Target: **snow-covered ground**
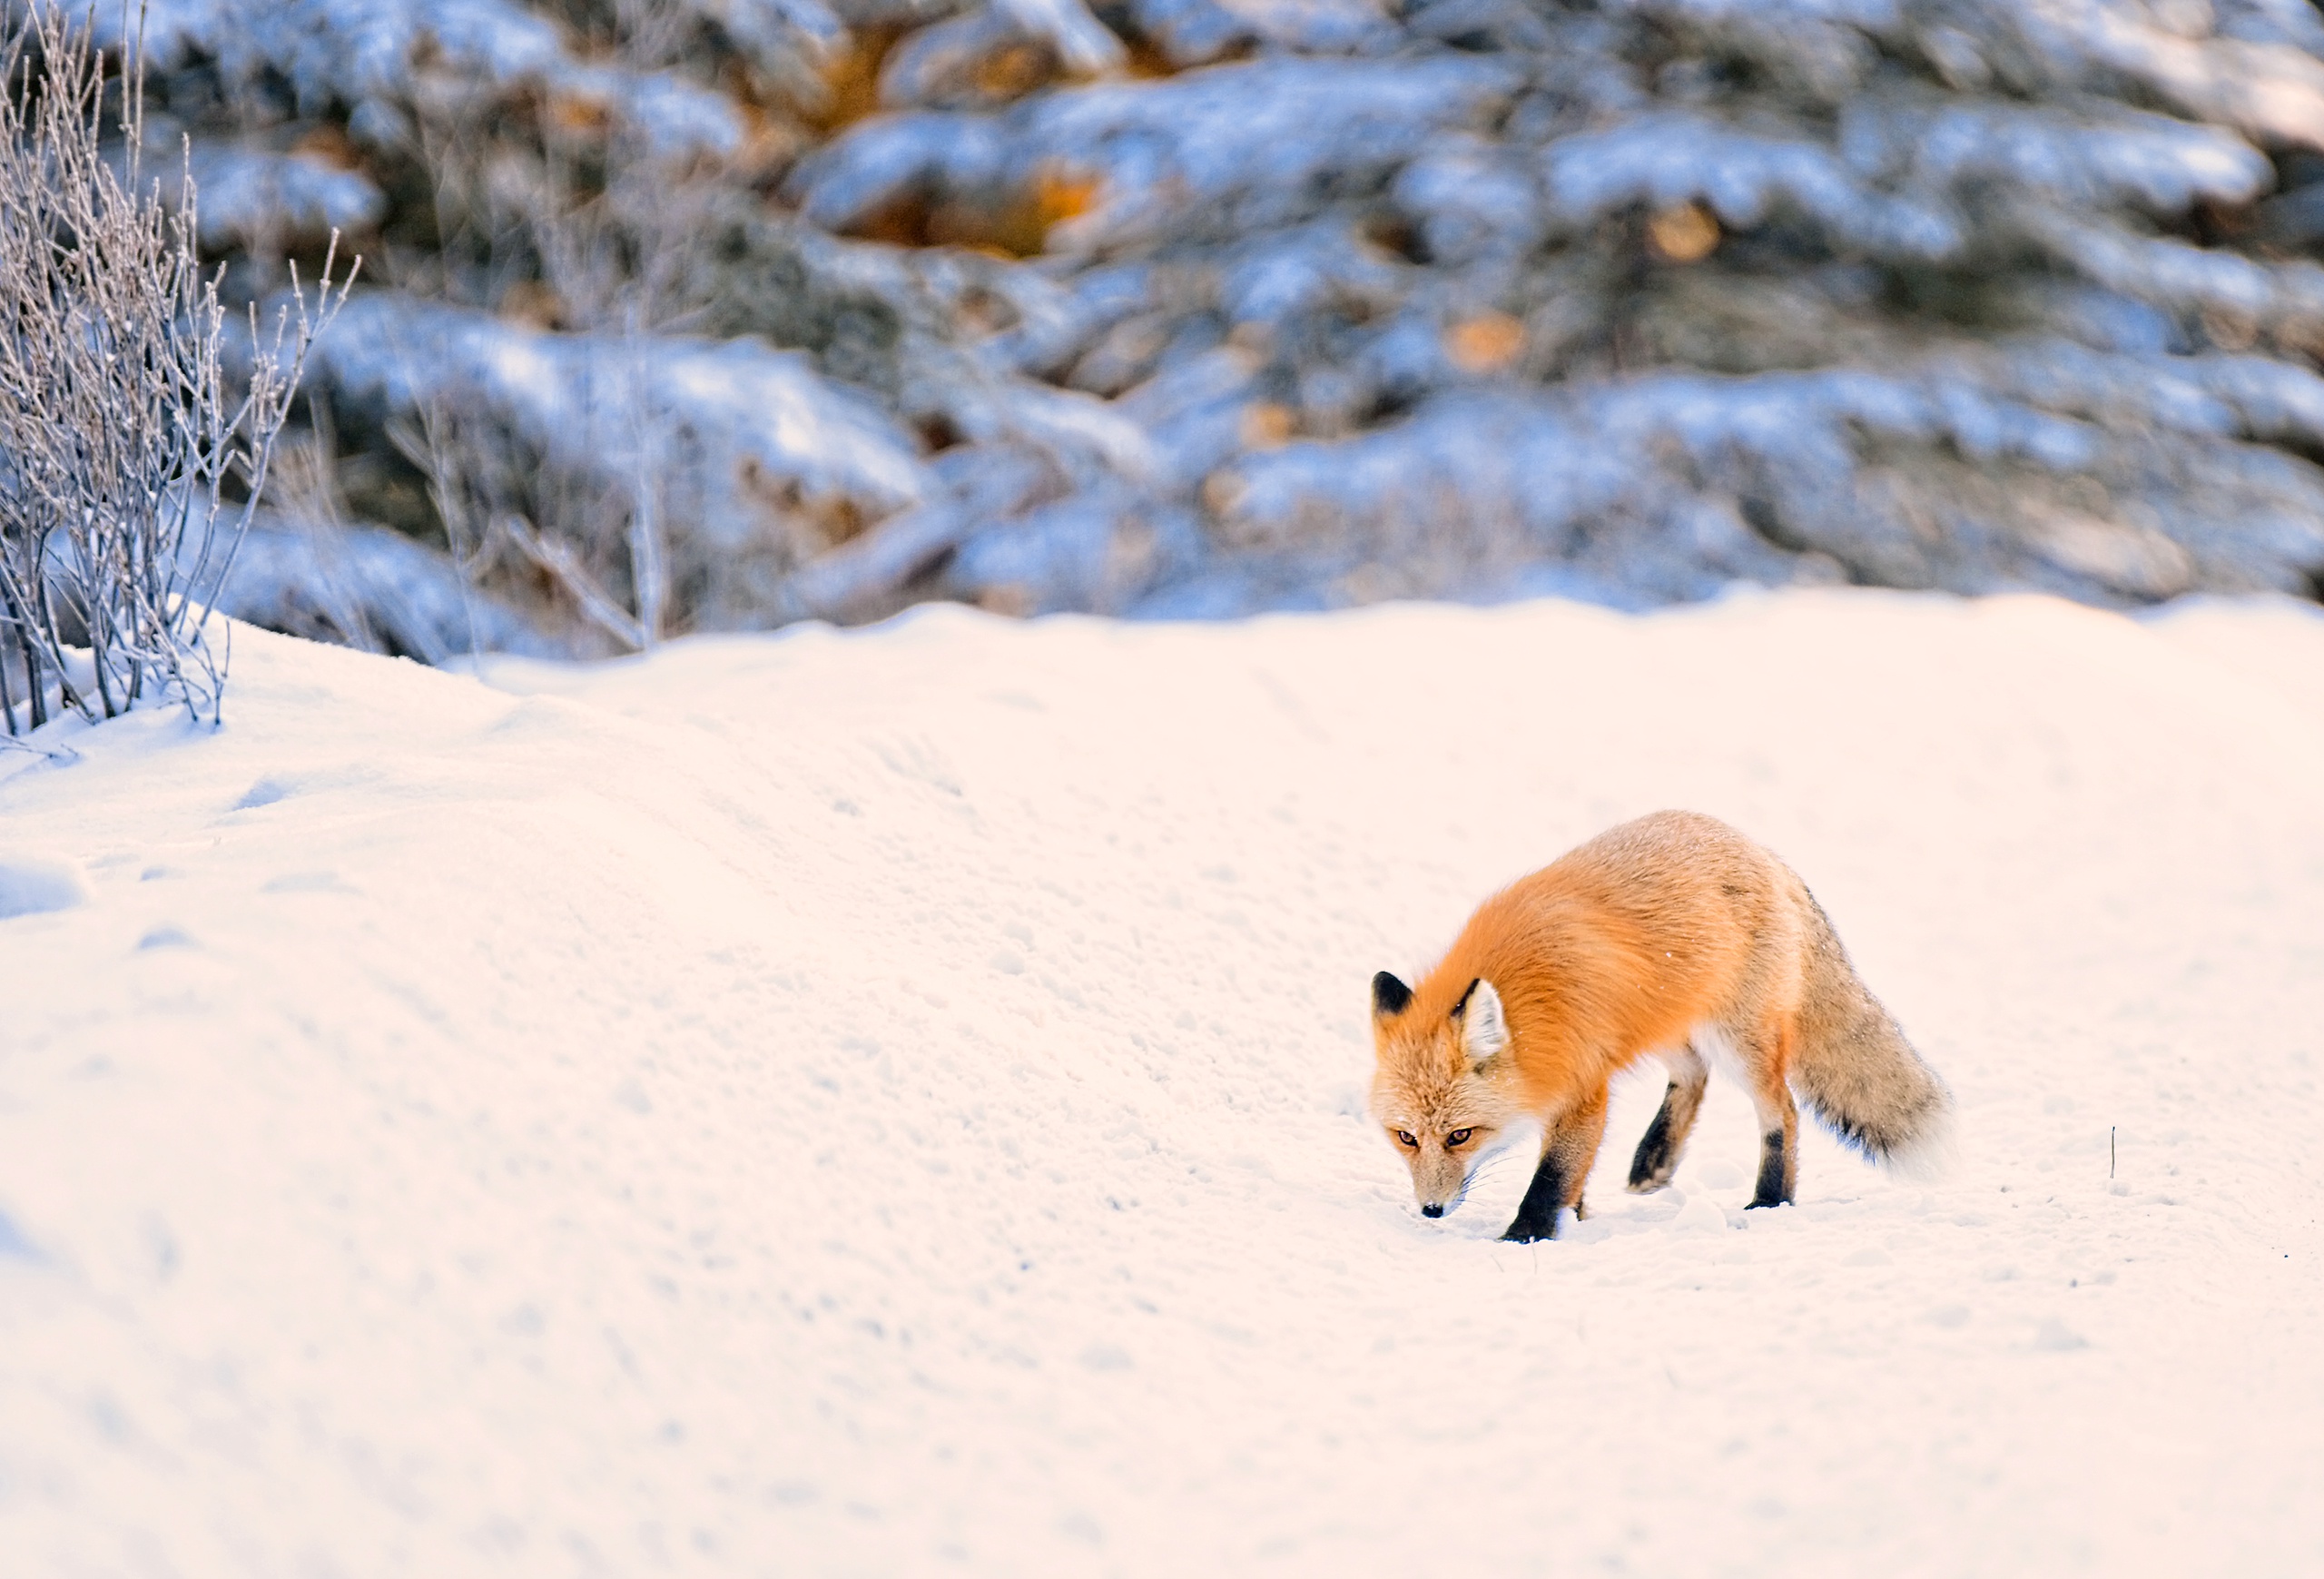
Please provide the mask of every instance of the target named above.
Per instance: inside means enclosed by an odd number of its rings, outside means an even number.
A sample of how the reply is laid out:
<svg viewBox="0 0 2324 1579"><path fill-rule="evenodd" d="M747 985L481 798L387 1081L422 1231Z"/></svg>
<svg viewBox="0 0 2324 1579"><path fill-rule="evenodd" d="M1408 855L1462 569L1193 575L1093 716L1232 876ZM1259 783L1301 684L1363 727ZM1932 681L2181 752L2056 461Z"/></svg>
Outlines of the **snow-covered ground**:
<svg viewBox="0 0 2324 1579"><path fill-rule="evenodd" d="M0 753L0 1571L14 1575L1187 1574L2292 1574L2324 1572L2324 618L2290 604L2196 607L2146 624L2048 602L1796 593L1635 617L1571 606L1392 609L1209 627L1008 622L939 608L870 632L686 641L648 661L465 678L242 630L222 734L159 713L57 737L71 764ZM1718 813L1771 844L1816 887L1865 972L1962 1100L1965 1157L1937 1186L1895 1184L1814 1135L1796 1208L1748 1214L1749 1110L1720 1081L1676 1189L1630 1199L1618 1178L1659 1080L1623 1090L1586 1221L1559 1243L1495 1243L1525 1175L1514 1162L1443 1223L1418 1218L1396 1155L1360 1115L1370 973L1423 965L1486 891L1616 820L1664 804Z"/></svg>

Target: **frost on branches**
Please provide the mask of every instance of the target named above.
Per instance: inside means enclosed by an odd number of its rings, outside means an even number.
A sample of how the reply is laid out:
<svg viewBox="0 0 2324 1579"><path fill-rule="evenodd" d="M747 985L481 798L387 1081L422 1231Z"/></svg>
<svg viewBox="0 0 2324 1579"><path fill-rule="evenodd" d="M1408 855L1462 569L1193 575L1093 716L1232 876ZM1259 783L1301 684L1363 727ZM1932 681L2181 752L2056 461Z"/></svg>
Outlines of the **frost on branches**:
<svg viewBox="0 0 2324 1579"><path fill-rule="evenodd" d="M219 722L231 652L212 639L212 617L251 524L309 348L344 301L350 271L338 267L334 235L304 289L294 263L283 301L271 314L247 313L233 375L223 365L229 314L196 250L201 226L189 153L181 156L173 212L143 175L143 106L135 64L114 75L69 14L49 10L0 27L0 736L13 737L67 713L93 722L153 701L183 706L195 718Z"/></svg>

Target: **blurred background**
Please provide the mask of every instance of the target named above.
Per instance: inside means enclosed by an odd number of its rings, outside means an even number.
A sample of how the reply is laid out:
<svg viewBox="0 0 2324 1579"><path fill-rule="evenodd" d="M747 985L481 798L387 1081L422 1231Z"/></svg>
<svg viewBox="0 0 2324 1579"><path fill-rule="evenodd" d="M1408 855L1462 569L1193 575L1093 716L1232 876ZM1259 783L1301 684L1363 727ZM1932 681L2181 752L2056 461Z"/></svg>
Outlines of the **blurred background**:
<svg viewBox="0 0 2324 1579"><path fill-rule="evenodd" d="M921 599L1159 617L1553 592L1630 608L1705 597L1737 581L2047 592L2121 607L2204 590L2324 593L2324 21L2306 0L153 0L144 12L148 170L177 173L189 138L202 242L238 302L265 303L320 267L330 232L364 259L356 295L322 340L228 604L261 624L432 661L478 647L572 656L625 651L681 632L878 618Z"/></svg>

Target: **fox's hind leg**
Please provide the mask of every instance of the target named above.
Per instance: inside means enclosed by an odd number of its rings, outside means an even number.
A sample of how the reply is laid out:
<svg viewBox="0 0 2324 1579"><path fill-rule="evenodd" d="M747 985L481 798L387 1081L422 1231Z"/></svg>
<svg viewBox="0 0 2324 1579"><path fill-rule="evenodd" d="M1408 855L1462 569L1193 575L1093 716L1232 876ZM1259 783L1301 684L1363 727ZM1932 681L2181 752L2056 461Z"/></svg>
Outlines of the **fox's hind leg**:
<svg viewBox="0 0 2324 1579"><path fill-rule="evenodd" d="M1796 1191L1798 1116L1787 1079L1795 1039L1794 1026L1789 1016L1777 1016L1739 1046L1761 1131L1761 1160L1751 1209L1789 1204Z"/></svg>
<svg viewBox="0 0 2324 1579"><path fill-rule="evenodd" d="M1665 1188L1669 1183L1699 1115L1709 1077L1705 1061L1691 1045L1669 1059L1670 1077L1663 1101L1639 1144L1631 1164L1627 1189L1633 1193L1649 1193Z"/></svg>

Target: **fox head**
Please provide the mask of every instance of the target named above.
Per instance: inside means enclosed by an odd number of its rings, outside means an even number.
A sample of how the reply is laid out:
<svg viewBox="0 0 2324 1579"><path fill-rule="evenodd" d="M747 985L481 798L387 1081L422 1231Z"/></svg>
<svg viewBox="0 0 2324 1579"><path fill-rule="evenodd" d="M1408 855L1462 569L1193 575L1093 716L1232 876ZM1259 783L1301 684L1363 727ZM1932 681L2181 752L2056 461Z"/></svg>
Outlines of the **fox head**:
<svg viewBox="0 0 2324 1579"><path fill-rule="evenodd" d="M1384 971L1374 977L1374 1027L1376 1062L1369 1109L1411 1169L1415 1195L1423 1215L1436 1219L1460 1204L1477 1160L1500 1131L1520 1116L1503 1084L1511 1038L1501 998L1490 981L1474 980L1444 1016L1433 1019L1413 1007L1413 991Z"/></svg>

